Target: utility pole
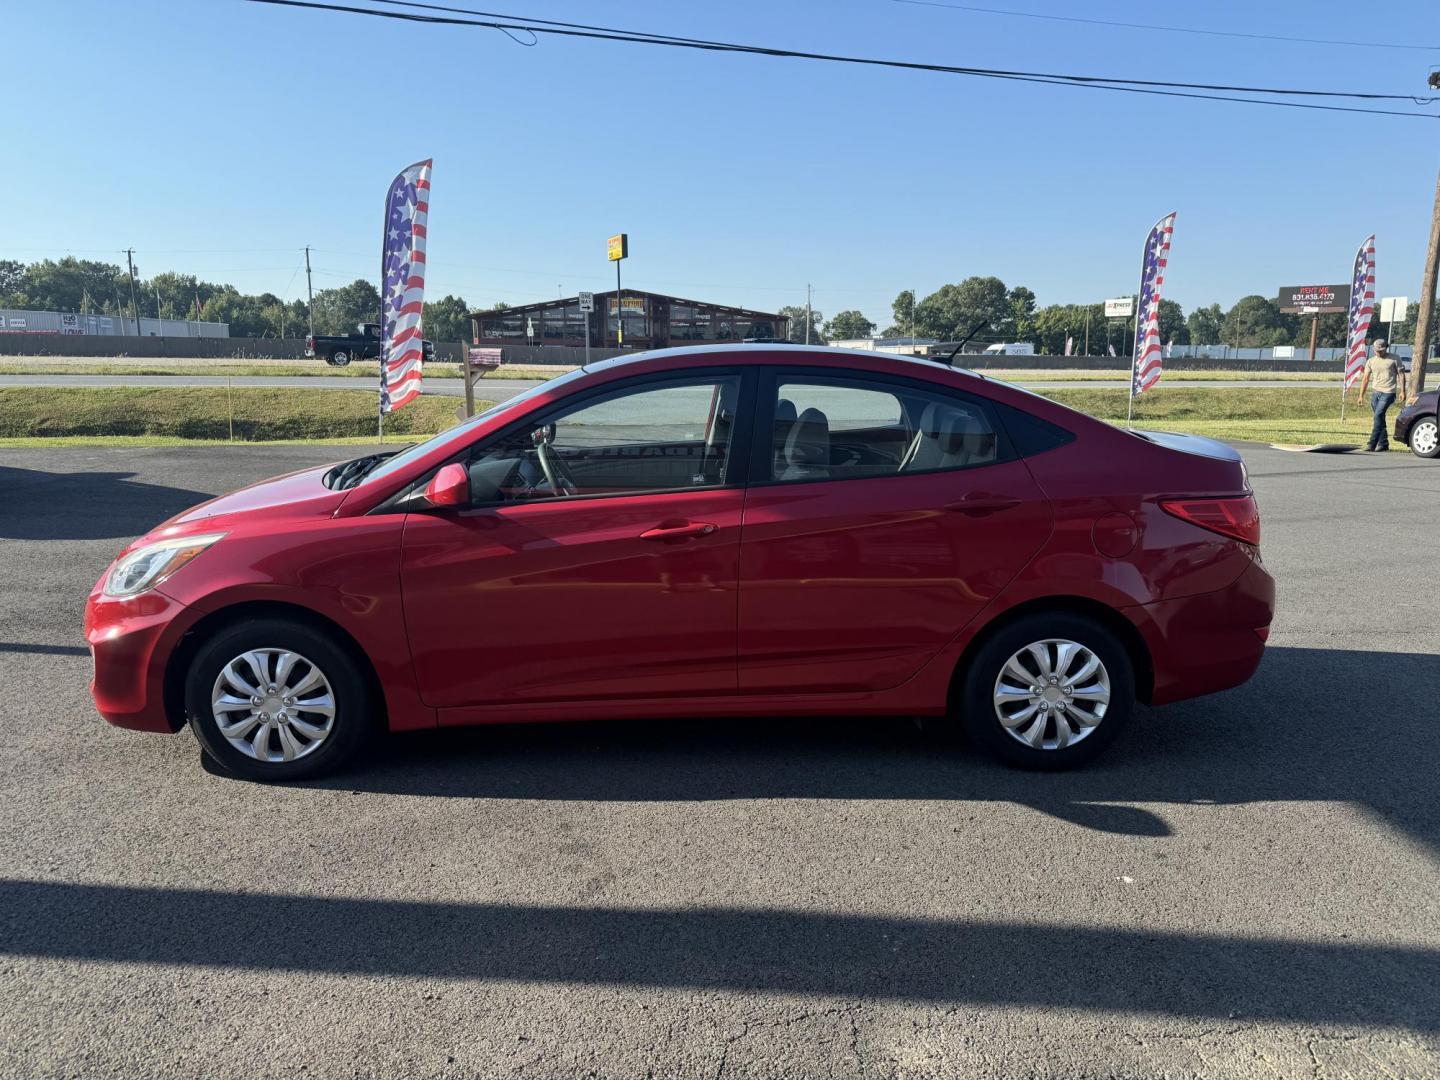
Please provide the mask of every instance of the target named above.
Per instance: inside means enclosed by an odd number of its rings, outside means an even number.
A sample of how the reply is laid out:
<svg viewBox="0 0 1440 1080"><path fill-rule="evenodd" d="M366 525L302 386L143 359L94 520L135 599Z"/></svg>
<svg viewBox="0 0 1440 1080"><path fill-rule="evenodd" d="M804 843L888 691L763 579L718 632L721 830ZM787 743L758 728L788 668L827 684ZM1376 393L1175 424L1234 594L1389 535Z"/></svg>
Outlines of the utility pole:
<svg viewBox="0 0 1440 1080"><path fill-rule="evenodd" d="M1437 276L1440 272L1440 176L1437 176L1436 194L1430 230L1426 261L1420 293L1409 385L1409 392L1411 401L1424 390L1425 379L1430 339L1434 330L1434 313L1437 284ZM1440 88L1440 72L1431 78L1432 84Z"/></svg>
<svg viewBox="0 0 1440 1080"><path fill-rule="evenodd" d="M1426 260L1421 289L1412 357L1412 368L1409 383L1410 400L1414 400L1423 389L1433 325L1437 279L1440 274L1440 176L1438 176ZM1440 70L1433 70L1428 77L1428 84L1432 89L1440 90Z"/></svg>
<svg viewBox="0 0 1440 1080"><path fill-rule="evenodd" d="M140 327L140 319L136 295L135 272L133 262L133 249L127 249L127 262L129 273L132 308L136 323L136 337L141 336Z"/></svg>
<svg viewBox="0 0 1440 1080"><path fill-rule="evenodd" d="M809 345L810 339L812 318L811 285L807 282L806 326L805 327L805 344Z"/></svg>
<svg viewBox="0 0 1440 1080"><path fill-rule="evenodd" d="M308 299L307 310L309 327L308 332L312 337L314 333L313 316L313 288L310 259L310 249L308 244L305 248L305 258L307 278L307 295Z"/></svg>

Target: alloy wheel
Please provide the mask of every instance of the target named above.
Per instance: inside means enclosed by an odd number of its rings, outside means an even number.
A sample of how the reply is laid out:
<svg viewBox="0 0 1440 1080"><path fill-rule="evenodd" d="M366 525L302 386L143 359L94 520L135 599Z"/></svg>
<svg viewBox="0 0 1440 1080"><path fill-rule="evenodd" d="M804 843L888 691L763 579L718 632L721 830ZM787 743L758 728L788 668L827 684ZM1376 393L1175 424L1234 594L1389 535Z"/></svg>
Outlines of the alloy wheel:
<svg viewBox="0 0 1440 1080"><path fill-rule="evenodd" d="M1085 646L1067 639L1047 639L1031 643L1015 652L1002 668L992 691L995 714L1010 737L1035 750L1060 750L1088 737L1102 721L1111 701L1110 675L1097 654Z"/></svg>
<svg viewBox="0 0 1440 1080"><path fill-rule="evenodd" d="M1440 427L1435 419L1428 419L1417 422L1410 435L1410 446L1418 455L1429 456L1435 453L1437 445L1440 440Z"/></svg>
<svg viewBox="0 0 1440 1080"><path fill-rule="evenodd" d="M223 665L211 691L211 708L219 732L237 751L260 762L290 762L306 757L319 749L333 731L336 710L334 692L328 679L316 664L296 652L273 647L248 650Z"/></svg>

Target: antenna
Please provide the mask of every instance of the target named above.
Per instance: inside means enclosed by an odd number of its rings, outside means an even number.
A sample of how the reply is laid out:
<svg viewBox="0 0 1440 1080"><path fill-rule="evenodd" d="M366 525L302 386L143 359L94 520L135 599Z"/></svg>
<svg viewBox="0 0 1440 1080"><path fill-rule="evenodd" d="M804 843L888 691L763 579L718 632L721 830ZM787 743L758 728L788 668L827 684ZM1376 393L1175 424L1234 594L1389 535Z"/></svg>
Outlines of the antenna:
<svg viewBox="0 0 1440 1080"><path fill-rule="evenodd" d="M955 347L945 360L946 366L953 366L953 361L960 351L974 336L980 329L988 325L988 320L982 320L975 325Z"/></svg>

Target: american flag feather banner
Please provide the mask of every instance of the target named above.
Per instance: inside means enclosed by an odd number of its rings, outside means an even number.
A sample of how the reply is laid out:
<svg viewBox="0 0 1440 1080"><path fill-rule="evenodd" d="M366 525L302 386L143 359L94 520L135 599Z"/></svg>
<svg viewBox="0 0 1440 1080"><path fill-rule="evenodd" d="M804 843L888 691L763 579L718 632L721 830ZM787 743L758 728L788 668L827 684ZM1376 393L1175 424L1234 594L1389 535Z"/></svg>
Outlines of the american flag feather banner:
<svg viewBox="0 0 1440 1080"><path fill-rule="evenodd" d="M430 196L431 158L408 167L395 177L387 194L382 263L380 399L381 415L405 406L422 392L423 344L422 324L428 211Z"/></svg>
<svg viewBox="0 0 1440 1080"><path fill-rule="evenodd" d="M1347 352L1343 387L1349 388L1360 376L1367 358L1367 338L1375 307L1375 236L1371 235L1362 244L1356 254L1349 307Z"/></svg>
<svg viewBox="0 0 1440 1080"><path fill-rule="evenodd" d="M1163 354L1159 322L1159 306L1176 214L1172 212L1157 222L1150 232L1145 244L1133 356L1131 398L1151 388L1160 378L1163 365Z"/></svg>

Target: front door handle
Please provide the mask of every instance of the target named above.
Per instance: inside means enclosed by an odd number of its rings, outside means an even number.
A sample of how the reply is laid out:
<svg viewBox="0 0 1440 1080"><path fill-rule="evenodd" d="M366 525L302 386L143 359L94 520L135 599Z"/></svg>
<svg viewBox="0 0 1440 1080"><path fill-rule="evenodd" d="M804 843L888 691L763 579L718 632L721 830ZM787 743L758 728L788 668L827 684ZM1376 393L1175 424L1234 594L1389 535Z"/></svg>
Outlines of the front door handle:
<svg viewBox="0 0 1440 1080"><path fill-rule="evenodd" d="M961 513L971 516L978 517L1015 508L1021 505L1022 499L988 493L977 493L947 505L943 508L948 511Z"/></svg>
<svg viewBox="0 0 1440 1080"><path fill-rule="evenodd" d="M715 533L719 527L712 523L685 522L680 524L664 524L642 532L640 538L646 540L666 542L705 537Z"/></svg>

